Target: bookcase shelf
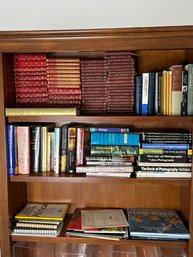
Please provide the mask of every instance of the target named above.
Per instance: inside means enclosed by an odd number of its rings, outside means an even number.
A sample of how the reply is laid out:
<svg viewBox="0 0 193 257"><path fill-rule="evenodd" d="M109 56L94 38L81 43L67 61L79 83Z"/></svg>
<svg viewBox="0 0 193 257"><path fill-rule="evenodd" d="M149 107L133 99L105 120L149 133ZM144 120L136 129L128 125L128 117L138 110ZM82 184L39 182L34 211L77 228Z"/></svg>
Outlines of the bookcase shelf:
<svg viewBox="0 0 193 257"><path fill-rule="evenodd" d="M19 175L8 178L7 165L6 144L5 123L22 123L26 122L35 123L42 122L62 124L71 122L84 123L92 125L129 126L133 131L158 129L163 130L177 130L186 129L193 133L193 116L142 116L108 115L68 116L5 116L5 108L16 107L15 99L14 68L14 53L47 53L54 56L79 57L86 59L98 58L102 57L105 51L132 51L135 57L136 71L139 73L166 69L174 64L182 64L193 63L193 26L177 26L175 27L109 29L66 31L36 31L0 32L0 143L0 207L0 229L1 257L12 257L12 246L15 241L41 242L52 243L83 243L99 245L108 245L155 246L173 248L186 248L189 257L193 257L193 235L188 242L144 240L123 240L119 241L84 238L66 238L64 229L59 237L54 238L30 236L10 236L9 227L10 219L28 202L70 202L69 214L73 213L74 209L78 207L104 207L125 208L129 207L150 208L168 208L175 209L181 214L192 235L193 232L193 179L151 178L118 178L86 177L85 173L81 175L75 174L55 176L54 174L44 175Z"/></svg>
<svg viewBox="0 0 193 257"><path fill-rule="evenodd" d="M158 185L185 186L190 186L191 184L191 179L187 178L178 178L174 179L170 178L117 178L107 177L108 178L101 177L87 177L86 174L69 174L60 175L58 176L53 173L53 175L21 175L11 176L10 178L10 182L25 182L30 183L28 182L49 183L55 183L53 182L60 183L97 183L95 184L102 183L116 183L121 183L132 184L134 183L140 185L145 185L143 184L150 185L154 184Z"/></svg>

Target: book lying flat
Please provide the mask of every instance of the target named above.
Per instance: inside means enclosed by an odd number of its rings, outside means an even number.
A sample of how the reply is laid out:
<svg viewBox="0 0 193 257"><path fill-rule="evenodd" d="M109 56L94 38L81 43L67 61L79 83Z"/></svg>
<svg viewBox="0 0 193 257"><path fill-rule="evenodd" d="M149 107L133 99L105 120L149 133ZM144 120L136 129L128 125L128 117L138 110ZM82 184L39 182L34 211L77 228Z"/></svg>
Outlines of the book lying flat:
<svg viewBox="0 0 193 257"><path fill-rule="evenodd" d="M59 203L55 204L45 203L27 203L25 207L15 215L15 219L23 219L28 220L32 219L37 220L50 220L63 221L64 218L67 212L69 205L69 203L62 203L64 204Z"/></svg>
<svg viewBox="0 0 193 257"><path fill-rule="evenodd" d="M18 228L16 227L12 230L11 234L14 235L18 235L35 236L42 236L55 237L59 235L63 227L63 222L61 222L58 227L57 229L52 229L44 228L46 229L40 228L20 228L22 227Z"/></svg>
<svg viewBox="0 0 193 257"><path fill-rule="evenodd" d="M125 226L120 226L102 227L88 228L84 229L82 226L82 221L81 214L82 210L84 210L86 209L76 208L69 223L67 227L67 232L71 231L78 232L90 233L101 234L110 234L125 235L127 232L127 230ZM127 225L128 227L128 222ZM92 208L91 210L93 210Z"/></svg>
<svg viewBox="0 0 193 257"><path fill-rule="evenodd" d="M127 211L129 227L130 236L136 238L142 239L140 238L163 239L174 239L172 240L181 239L190 239L190 234L180 218L178 214L175 210L164 209L132 208L128 208Z"/></svg>

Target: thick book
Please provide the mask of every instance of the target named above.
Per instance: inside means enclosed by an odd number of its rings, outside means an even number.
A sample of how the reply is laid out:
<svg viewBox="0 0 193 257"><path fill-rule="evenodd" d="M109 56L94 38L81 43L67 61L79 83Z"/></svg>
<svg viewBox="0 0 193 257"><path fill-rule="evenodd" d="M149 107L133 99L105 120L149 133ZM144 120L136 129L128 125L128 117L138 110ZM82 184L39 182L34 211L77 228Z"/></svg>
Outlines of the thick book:
<svg viewBox="0 0 193 257"><path fill-rule="evenodd" d="M192 161L192 155L182 154L140 154L138 157L139 161L144 162L151 162L170 163L191 163Z"/></svg>
<svg viewBox="0 0 193 257"><path fill-rule="evenodd" d="M6 108L5 111L6 116L44 116L42 115L49 116L55 116L59 115L70 116L70 115L75 116L79 114L79 112L76 107L72 107L74 108Z"/></svg>
<svg viewBox="0 0 193 257"><path fill-rule="evenodd" d="M154 106L155 98L155 77L156 73L154 72L149 72L149 79L148 94L148 115L153 115L155 112Z"/></svg>
<svg viewBox="0 0 193 257"><path fill-rule="evenodd" d="M15 126L13 124L10 124L6 125L7 144L7 158L8 174L10 176L14 176L15 174L16 167L15 156Z"/></svg>
<svg viewBox="0 0 193 257"><path fill-rule="evenodd" d="M91 145L90 148L90 155L93 156L104 156L109 157L113 156L118 157L137 156L139 153L139 147L137 146L107 146L95 145Z"/></svg>
<svg viewBox="0 0 193 257"><path fill-rule="evenodd" d="M95 132L91 133L91 145L119 145L117 146L123 145L134 146L138 146L140 142L140 138L138 133L106 133Z"/></svg>
<svg viewBox="0 0 193 257"><path fill-rule="evenodd" d="M30 126L26 125L27 126L17 126L17 136L18 154L18 170L19 174L30 174L31 167L30 158Z"/></svg>
<svg viewBox="0 0 193 257"><path fill-rule="evenodd" d="M129 230L131 237L147 238L150 237L153 239L169 239L173 240L180 239L190 239L190 234L188 230L185 226L178 214L175 210L164 209L134 208L128 208L127 211Z"/></svg>
<svg viewBox="0 0 193 257"><path fill-rule="evenodd" d="M142 77L143 76L139 75L135 77L135 112L137 115L141 115L142 113Z"/></svg>
<svg viewBox="0 0 193 257"><path fill-rule="evenodd" d="M181 108L182 90L182 72L183 66L181 65L174 65L170 67L170 69L172 72L172 106L171 115L181 115Z"/></svg>
<svg viewBox="0 0 193 257"><path fill-rule="evenodd" d="M69 203L57 203L53 204L49 203L27 203L22 210L18 212L15 216L15 219L20 220L20 219L27 220L45 220L49 221L50 220L63 221L67 213L69 207Z"/></svg>
<svg viewBox="0 0 193 257"><path fill-rule="evenodd" d="M40 172L40 159L41 141L41 126L39 125L31 125L30 145L30 149L31 153L30 152L31 158L31 171L34 172Z"/></svg>
<svg viewBox="0 0 193 257"><path fill-rule="evenodd" d="M148 115L148 105L149 89L149 73L143 73L142 76L142 115Z"/></svg>

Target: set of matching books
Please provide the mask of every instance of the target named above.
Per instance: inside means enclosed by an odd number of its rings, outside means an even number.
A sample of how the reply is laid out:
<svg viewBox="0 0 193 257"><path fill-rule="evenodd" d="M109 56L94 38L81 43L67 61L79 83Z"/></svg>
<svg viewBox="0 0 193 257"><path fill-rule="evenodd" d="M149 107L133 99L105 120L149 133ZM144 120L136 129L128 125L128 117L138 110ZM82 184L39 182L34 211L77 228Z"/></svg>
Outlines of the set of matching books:
<svg viewBox="0 0 193 257"><path fill-rule="evenodd" d="M134 61L130 52L105 52L103 58L99 59L81 60L78 58L60 57L38 53L15 54L14 62L15 76L16 100L17 107L76 107L81 109L83 114L96 113L113 113L134 114Z"/></svg>
<svg viewBox="0 0 193 257"><path fill-rule="evenodd" d="M136 175L138 177L161 177L184 178L192 178L192 133L185 131L181 132L143 132L141 139L139 154L137 158Z"/></svg>
<svg viewBox="0 0 193 257"><path fill-rule="evenodd" d="M51 203L27 203L22 210L18 212L15 216L15 223L14 228L13 228L11 233L12 235L45 236L58 236L60 233L63 227L63 222L67 213L69 207L69 203L55 203L57 204Z"/></svg>
<svg viewBox="0 0 193 257"><path fill-rule="evenodd" d="M81 94L80 83L81 85L80 76L80 58L75 58L53 57L48 57L46 58L47 64L46 68L47 70L48 95L49 97L49 106L60 107L76 107L80 109L81 99Z"/></svg>
<svg viewBox="0 0 193 257"><path fill-rule="evenodd" d="M193 85L193 64L188 64L185 66L176 64L163 71L153 71L144 73L135 77L135 110L136 114L141 115L193 115L193 101L192 97Z"/></svg>
<svg viewBox="0 0 193 257"><path fill-rule="evenodd" d="M67 227L66 236L81 237L88 237L108 239L114 240L127 239L144 239L167 240L186 240L190 238L190 234L188 230L179 215L176 210L172 209L162 209L140 208L112 209L82 208L77 208L74 212L70 221Z"/></svg>
<svg viewBox="0 0 193 257"><path fill-rule="evenodd" d="M135 159L135 155L138 153L139 149L140 137L139 133L134 133L129 131L129 128L124 128L116 127L112 128L104 127L90 127L90 150L89 155L85 156L85 165L76 167L76 173L86 173L87 176L102 176L125 177L130 177L133 172L133 168Z"/></svg>

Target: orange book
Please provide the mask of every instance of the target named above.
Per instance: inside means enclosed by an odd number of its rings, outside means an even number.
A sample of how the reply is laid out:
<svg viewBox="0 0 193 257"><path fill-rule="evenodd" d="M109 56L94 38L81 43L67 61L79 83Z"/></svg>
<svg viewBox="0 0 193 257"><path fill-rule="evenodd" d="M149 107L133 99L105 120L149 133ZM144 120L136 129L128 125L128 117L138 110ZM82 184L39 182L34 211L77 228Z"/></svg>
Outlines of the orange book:
<svg viewBox="0 0 193 257"><path fill-rule="evenodd" d="M18 126L17 129L17 136L18 154L18 168L19 174L29 174L30 172L30 127L28 126Z"/></svg>

